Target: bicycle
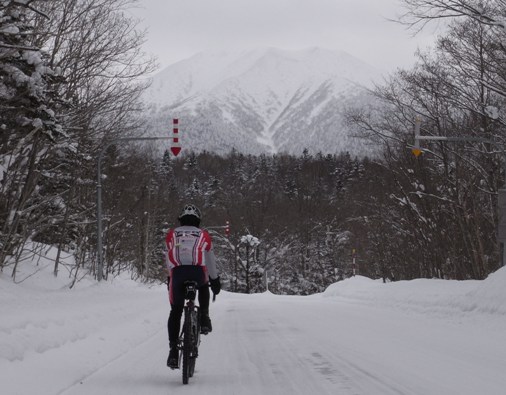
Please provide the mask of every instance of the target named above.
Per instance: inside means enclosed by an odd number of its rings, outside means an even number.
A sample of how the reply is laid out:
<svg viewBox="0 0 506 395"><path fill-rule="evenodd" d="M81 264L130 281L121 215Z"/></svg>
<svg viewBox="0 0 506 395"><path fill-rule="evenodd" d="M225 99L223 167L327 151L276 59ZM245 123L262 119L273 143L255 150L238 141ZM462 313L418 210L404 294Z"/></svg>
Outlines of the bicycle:
<svg viewBox="0 0 506 395"><path fill-rule="evenodd" d="M186 303L184 307L184 322L180 337L179 336L178 349L180 350L179 361L180 367L182 362L182 376L183 384L188 384L189 378L193 377L195 367L196 359L198 356L198 348L200 344L200 315L199 306L195 305L195 301L198 285L196 281L187 281L184 283L185 289L185 297Z"/></svg>

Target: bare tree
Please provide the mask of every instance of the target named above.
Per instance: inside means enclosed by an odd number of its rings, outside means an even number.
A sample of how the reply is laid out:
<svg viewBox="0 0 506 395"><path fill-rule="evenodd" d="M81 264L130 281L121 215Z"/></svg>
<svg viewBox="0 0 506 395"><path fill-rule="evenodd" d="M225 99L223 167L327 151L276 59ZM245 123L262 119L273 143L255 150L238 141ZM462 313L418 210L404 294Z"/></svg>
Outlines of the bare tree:
<svg viewBox="0 0 506 395"><path fill-rule="evenodd" d="M467 17L471 18L480 23L504 29L506 29L505 15L506 1L502 0L491 0L487 1L479 0L402 0L408 11L401 17L401 21L409 26L422 28L430 21L436 19Z"/></svg>
<svg viewBox="0 0 506 395"><path fill-rule="evenodd" d="M487 68L490 72L487 79L483 79L482 83L489 89L506 98L506 47L504 43L506 38L506 0L402 0L408 12L401 16L400 21L416 31L421 30L429 21L440 19L448 19L459 24L463 20L470 20L482 26L484 39L488 42L483 52L488 52L488 60Z"/></svg>

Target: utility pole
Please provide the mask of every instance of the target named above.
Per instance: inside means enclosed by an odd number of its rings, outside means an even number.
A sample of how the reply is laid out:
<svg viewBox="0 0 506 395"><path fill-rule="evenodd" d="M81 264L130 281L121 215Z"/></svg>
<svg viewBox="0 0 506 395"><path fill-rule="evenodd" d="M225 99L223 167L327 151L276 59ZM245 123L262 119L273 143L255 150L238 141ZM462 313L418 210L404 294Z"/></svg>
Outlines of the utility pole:
<svg viewBox="0 0 506 395"><path fill-rule="evenodd" d="M176 156L181 152L181 146L179 130L179 119L175 118L173 120L172 136L162 137L134 137L118 138L111 141L106 144L105 145L100 152L98 157L97 172L97 185L96 189L97 197L97 275L98 282L103 279L103 237L102 214L102 162L104 154L110 146L121 142L149 140L172 140L170 151Z"/></svg>
<svg viewBox="0 0 506 395"><path fill-rule="evenodd" d="M420 117L416 117L414 133L415 134L414 145L412 149L413 154L417 157L424 152L420 147L420 140L435 141L460 142L473 142L486 143L494 146L503 153L503 161L505 180L502 188L498 190L498 225L497 240L500 246L501 266L506 265L506 153L503 147L501 146L495 141L489 139L477 137L453 137L420 135L420 129L421 121Z"/></svg>
<svg viewBox="0 0 506 395"><path fill-rule="evenodd" d="M172 137L129 137L127 138L121 138L115 139L106 144L99 153L97 167L97 184L96 188L97 204L97 209L96 213L97 219L97 280L100 281L103 279L103 235L102 212L102 162L104 154L110 146L121 142L145 140L165 140L172 139Z"/></svg>

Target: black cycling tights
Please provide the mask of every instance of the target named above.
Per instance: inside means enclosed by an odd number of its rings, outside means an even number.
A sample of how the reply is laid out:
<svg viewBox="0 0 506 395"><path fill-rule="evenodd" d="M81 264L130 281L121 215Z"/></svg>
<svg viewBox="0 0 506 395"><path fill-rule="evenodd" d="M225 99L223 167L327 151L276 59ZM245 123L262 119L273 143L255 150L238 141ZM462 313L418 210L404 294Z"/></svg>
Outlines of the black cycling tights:
<svg viewBox="0 0 506 395"><path fill-rule="evenodd" d="M181 320L184 304L171 304L171 310L168 321L168 330L169 340L171 347L176 345L178 340L180 330ZM198 300L201 311L201 313L207 315L209 311L210 293L208 283L198 288Z"/></svg>

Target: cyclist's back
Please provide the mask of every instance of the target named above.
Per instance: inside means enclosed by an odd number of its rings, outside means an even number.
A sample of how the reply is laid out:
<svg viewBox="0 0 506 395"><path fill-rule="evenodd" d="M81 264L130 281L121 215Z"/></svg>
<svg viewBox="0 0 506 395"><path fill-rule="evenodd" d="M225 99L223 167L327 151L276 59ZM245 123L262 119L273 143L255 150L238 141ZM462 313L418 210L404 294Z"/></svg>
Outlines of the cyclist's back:
<svg viewBox="0 0 506 395"><path fill-rule="evenodd" d="M177 267L190 265L205 268L205 271L209 270L211 278L218 277L214 255L212 251L212 243L211 238L208 232L195 226L187 225L183 225L169 231L166 237L166 243L168 252L167 256L168 260L167 262L169 273Z"/></svg>

